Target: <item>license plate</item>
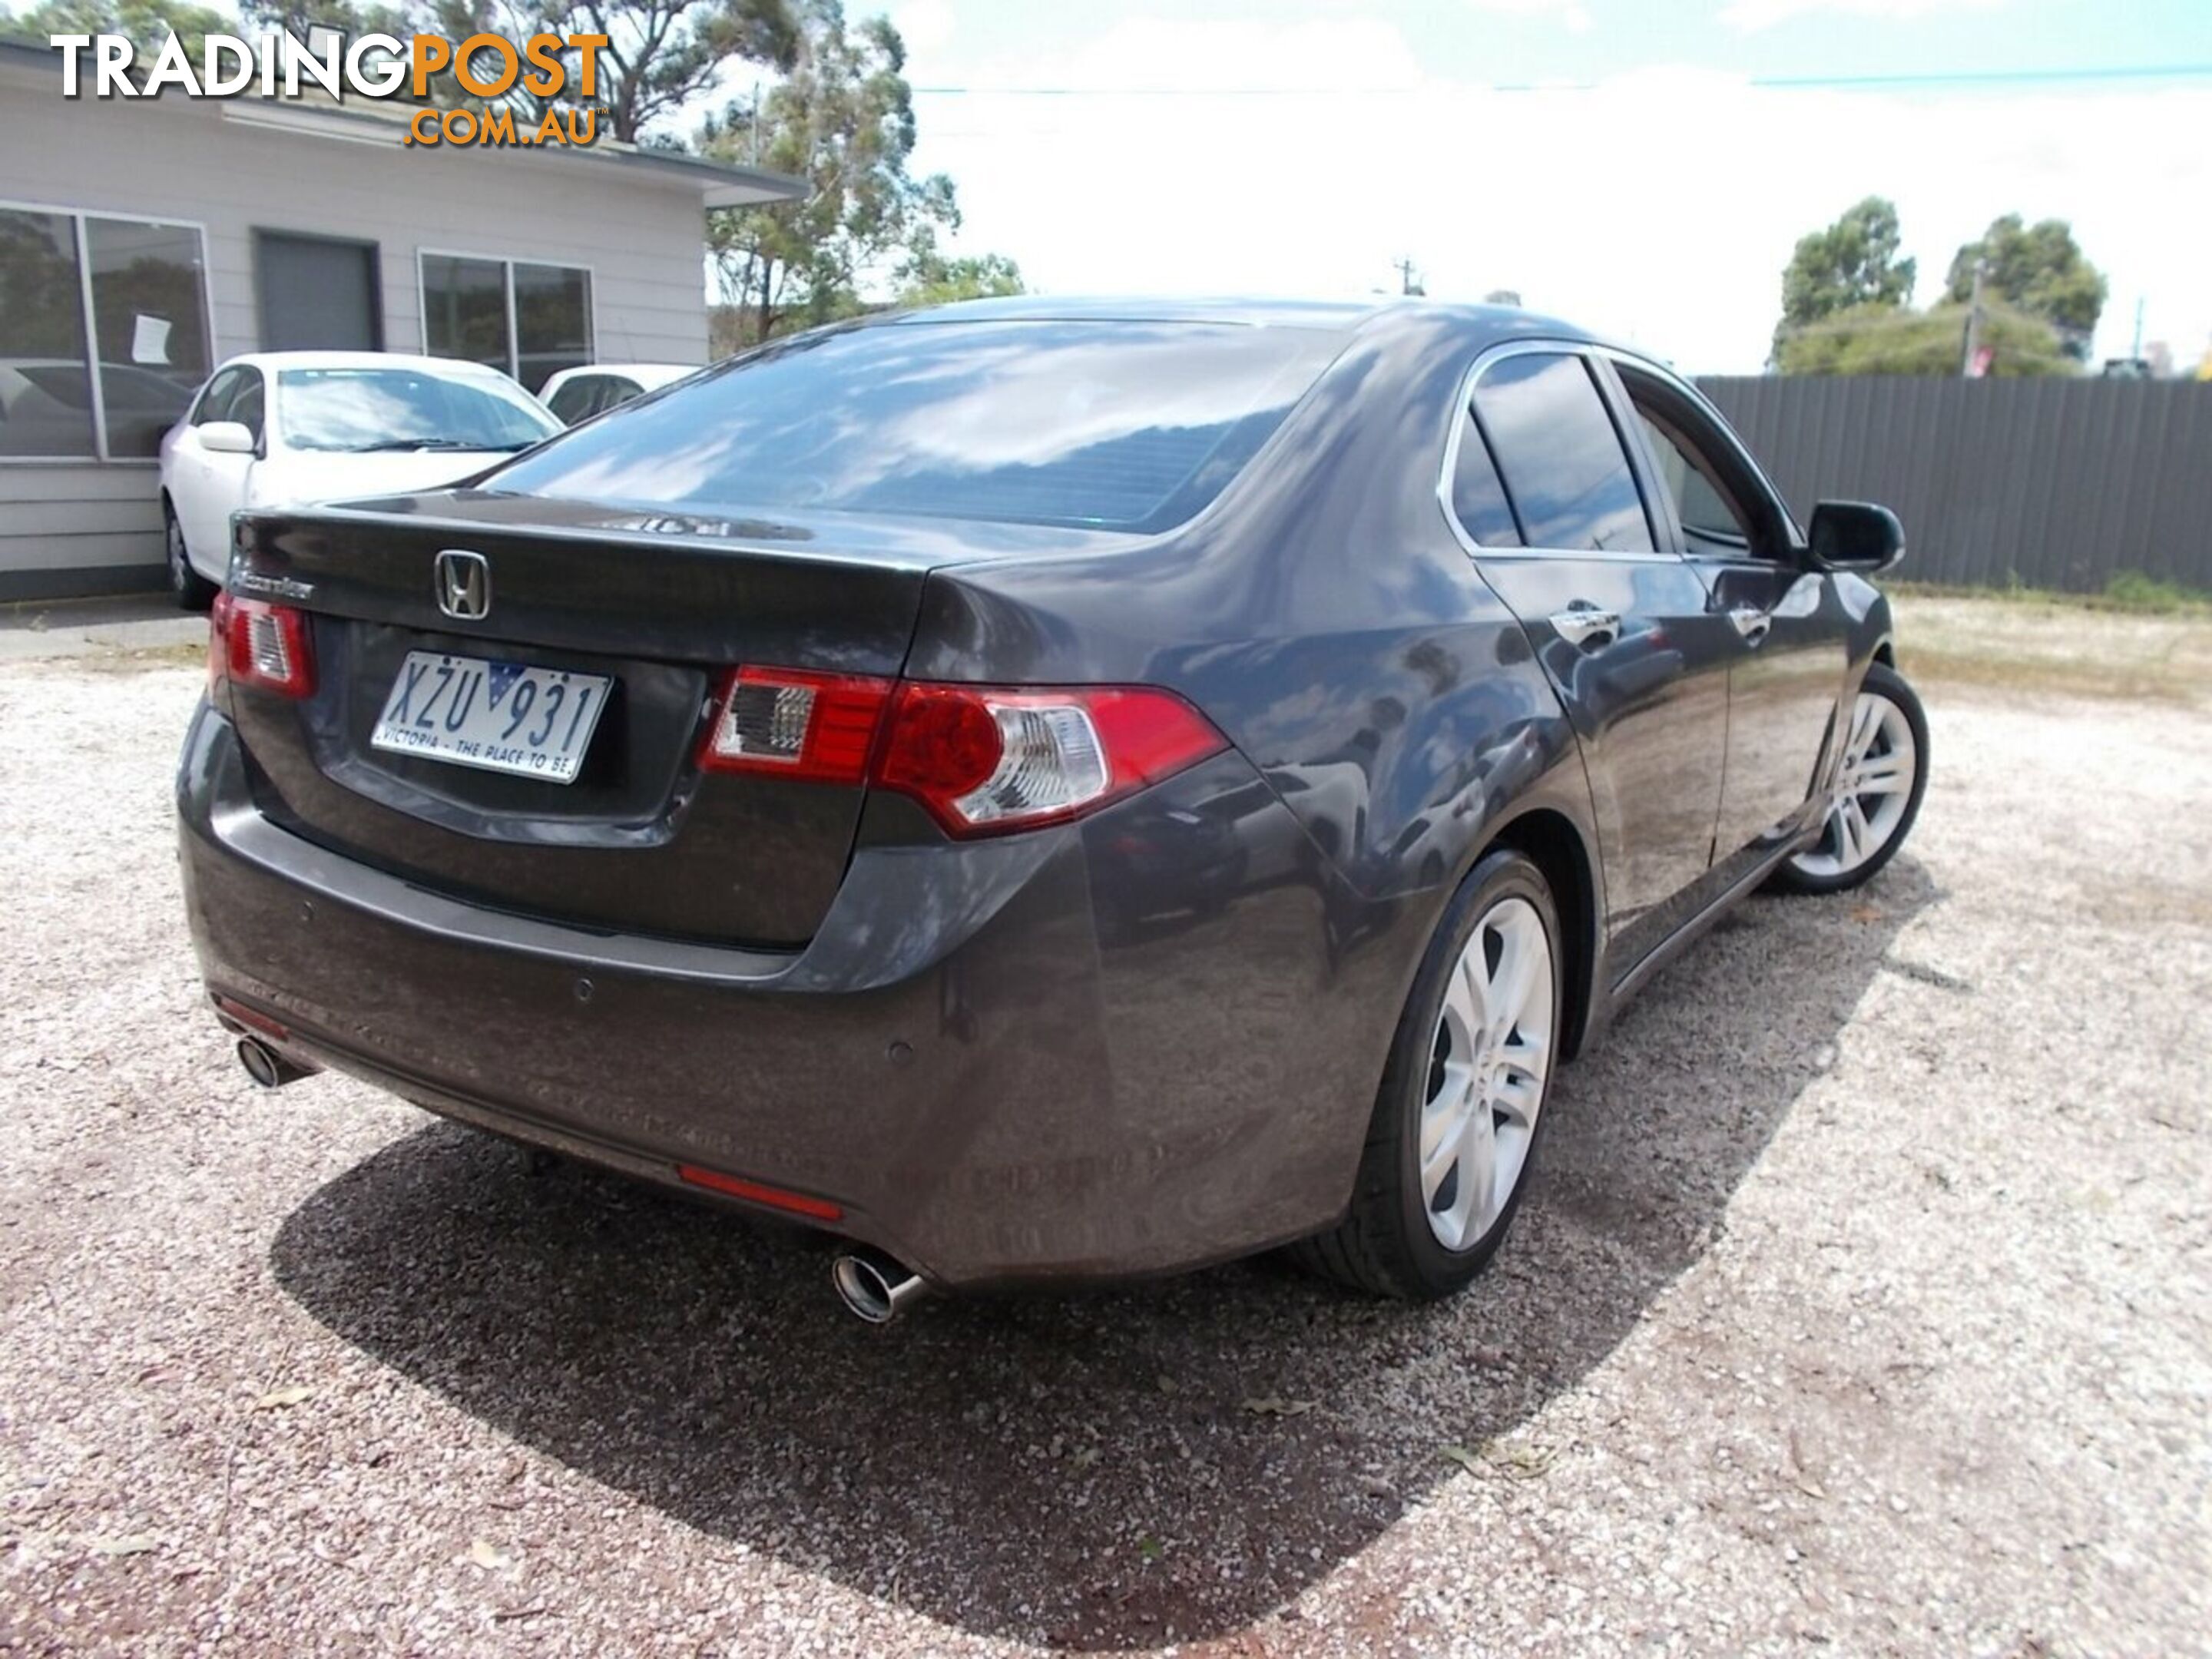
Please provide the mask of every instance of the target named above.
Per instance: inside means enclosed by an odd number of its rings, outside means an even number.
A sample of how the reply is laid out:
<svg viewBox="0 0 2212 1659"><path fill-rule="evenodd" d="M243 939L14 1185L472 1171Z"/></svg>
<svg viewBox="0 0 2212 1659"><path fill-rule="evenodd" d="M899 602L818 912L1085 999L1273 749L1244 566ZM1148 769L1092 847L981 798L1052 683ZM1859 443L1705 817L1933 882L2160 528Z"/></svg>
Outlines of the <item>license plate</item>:
<svg viewBox="0 0 2212 1659"><path fill-rule="evenodd" d="M494 659L419 651L407 654L371 738L372 747L566 784L574 780L610 691L611 678Z"/></svg>

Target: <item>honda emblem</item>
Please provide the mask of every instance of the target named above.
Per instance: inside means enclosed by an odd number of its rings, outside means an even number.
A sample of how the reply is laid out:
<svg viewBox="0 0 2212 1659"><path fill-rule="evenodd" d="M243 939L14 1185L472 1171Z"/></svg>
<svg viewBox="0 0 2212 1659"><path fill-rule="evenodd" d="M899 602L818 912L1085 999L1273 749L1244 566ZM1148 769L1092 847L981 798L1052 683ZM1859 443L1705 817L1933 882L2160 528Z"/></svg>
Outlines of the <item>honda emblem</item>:
<svg viewBox="0 0 2212 1659"><path fill-rule="evenodd" d="M459 620L477 621L484 619L490 611L492 592L489 563L482 555L470 550L448 549L437 553L434 562L435 581L440 608L447 617Z"/></svg>

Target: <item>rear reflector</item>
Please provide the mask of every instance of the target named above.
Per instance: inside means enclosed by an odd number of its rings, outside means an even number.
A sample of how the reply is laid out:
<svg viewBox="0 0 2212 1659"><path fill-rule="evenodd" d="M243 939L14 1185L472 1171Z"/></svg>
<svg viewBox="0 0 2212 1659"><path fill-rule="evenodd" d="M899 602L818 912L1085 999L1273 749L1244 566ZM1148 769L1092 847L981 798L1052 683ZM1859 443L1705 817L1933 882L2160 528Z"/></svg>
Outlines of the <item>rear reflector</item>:
<svg viewBox="0 0 2212 1659"><path fill-rule="evenodd" d="M836 1222L843 1217L842 1207L834 1202L758 1183L696 1166L680 1164L677 1172L683 1182L776 1209L823 1221Z"/></svg>
<svg viewBox="0 0 2212 1659"><path fill-rule="evenodd" d="M237 1024L282 1041L289 1038L289 1030L282 1023L229 997L216 994L211 998L219 1012Z"/></svg>
<svg viewBox="0 0 2212 1659"><path fill-rule="evenodd" d="M304 614L292 608L224 593L218 596L210 616L210 683L225 678L236 684L259 687L288 697L305 698L314 690L313 665Z"/></svg>

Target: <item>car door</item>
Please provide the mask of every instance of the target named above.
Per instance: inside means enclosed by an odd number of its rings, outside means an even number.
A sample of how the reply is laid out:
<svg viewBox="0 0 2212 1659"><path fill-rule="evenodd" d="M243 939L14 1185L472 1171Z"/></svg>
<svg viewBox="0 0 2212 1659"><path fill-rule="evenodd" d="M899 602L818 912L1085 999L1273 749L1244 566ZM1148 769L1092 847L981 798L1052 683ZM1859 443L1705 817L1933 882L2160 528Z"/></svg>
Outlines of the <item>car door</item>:
<svg viewBox="0 0 2212 1659"><path fill-rule="evenodd" d="M1622 360L1615 364L1652 469L1666 526L1707 588L1711 610L1728 621L1730 650L1728 757L1716 836L1717 860L1725 869L1755 863L1801 824L1820 776L1847 668L1849 630L1826 578L1803 567L1800 537L1779 497L1719 416L1689 387L1648 368Z"/></svg>
<svg viewBox="0 0 2212 1659"><path fill-rule="evenodd" d="M211 530L216 502L222 492L222 470L216 463L239 458L220 456L204 448L198 438L198 429L210 422L229 419L232 404L246 370L237 364L220 370L204 391L172 447L167 486L172 503L192 559L204 569L217 564L216 553L227 532L227 517L222 532Z"/></svg>
<svg viewBox="0 0 2212 1659"><path fill-rule="evenodd" d="M1728 657L1702 581L1680 554L1662 549L1596 362L1573 347L1513 345L1480 363L1449 454L1452 516L1483 577L1521 621L1578 735L1591 793L1606 878L1608 942L1616 974L1626 974L1695 906L1711 866L1726 743Z"/></svg>

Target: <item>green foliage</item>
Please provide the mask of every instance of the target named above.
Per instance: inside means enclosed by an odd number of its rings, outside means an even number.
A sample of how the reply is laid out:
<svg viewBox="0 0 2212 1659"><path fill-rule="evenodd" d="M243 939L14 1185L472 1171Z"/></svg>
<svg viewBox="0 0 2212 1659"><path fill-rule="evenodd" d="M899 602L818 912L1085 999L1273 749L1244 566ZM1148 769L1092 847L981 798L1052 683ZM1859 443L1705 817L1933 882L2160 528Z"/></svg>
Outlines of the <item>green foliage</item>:
<svg viewBox="0 0 2212 1659"><path fill-rule="evenodd" d="M1972 295L1976 263L1984 262L1984 297L1994 292L2019 309L2044 320L2063 332L2069 354L2085 360L2108 292L2106 278L2084 258L2067 222L2051 218L2026 228L2016 212L1994 220L1982 239L1960 247L1948 271L1948 299L1963 304Z"/></svg>
<svg viewBox="0 0 2212 1659"><path fill-rule="evenodd" d="M902 273L902 282L893 303L902 308L916 308L977 299L1023 294L1026 290L1017 263L1009 257L999 254L945 258L932 246L912 256Z"/></svg>
<svg viewBox="0 0 2212 1659"><path fill-rule="evenodd" d="M42 43L55 33L117 33L131 39L141 61L149 60L173 33L180 38L197 64L202 40L208 33L235 33L234 21L220 10L185 0L47 0L45 3L15 15L0 16L0 34Z"/></svg>
<svg viewBox="0 0 2212 1659"><path fill-rule="evenodd" d="M1776 348L1776 365L1781 374L1957 376L1963 366L1966 307L1945 304L1921 312L1885 305L1863 305L1783 335ZM1984 300L1980 340L1994 351L1989 374L1998 377L2069 374L2079 371L2079 363L2066 353L2057 333L2044 320Z"/></svg>
<svg viewBox="0 0 2212 1659"><path fill-rule="evenodd" d="M726 301L742 307L741 343L848 317L862 311L861 284L878 273L897 273L936 246L935 235L960 223L953 184L941 173L916 179L908 170L916 131L901 37L886 18L876 17L849 27L838 0L802 0L801 39L792 72L756 100L737 100L701 132L699 148L709 156L803 177L812 187L805 201L709 213L708 237Z"/></svg>
<svg viewBox="0 0 2212 1659"><path fill-rule="evenodd" d="M685 105L711 92L726 67L745 62L783 71L791 68L799 45L799 25L789 0L404 0L423 29L457 39L483 30L520 39L538 33L605 34L610 43L597 52L598 87L591 101L600 112L600 132L624 143L678 147L653 126L679 114ZM520 119L542 117L547 103L528 93L520 82L498 101L515 107ZM289 0L289 5L320 20L327 15L321 0ZM558 103L572 105L583 101L566 92Z"/></svg>
<svg viewBox="0 0 2212 1659"><path fill-rule="evenodd" d="M1870 196L1845 211L1833 224L1801 238L1784 273L1782 318L1776 334L1778 356L1784 335L1845 312L1863 307L1898 307L1909 301L1917 271L1915 260L1899 256L1900 234L1895 205L1883 198Z"/></svg>
<svg viewBox="0 0 2212 1659"><path fill-rule="evenodd" d="M2103 598L2117 608L2164 615L2199 614L2212 609L2212 592L2158 579L2134 571L2116 572L2107 581Z"/></svg>

